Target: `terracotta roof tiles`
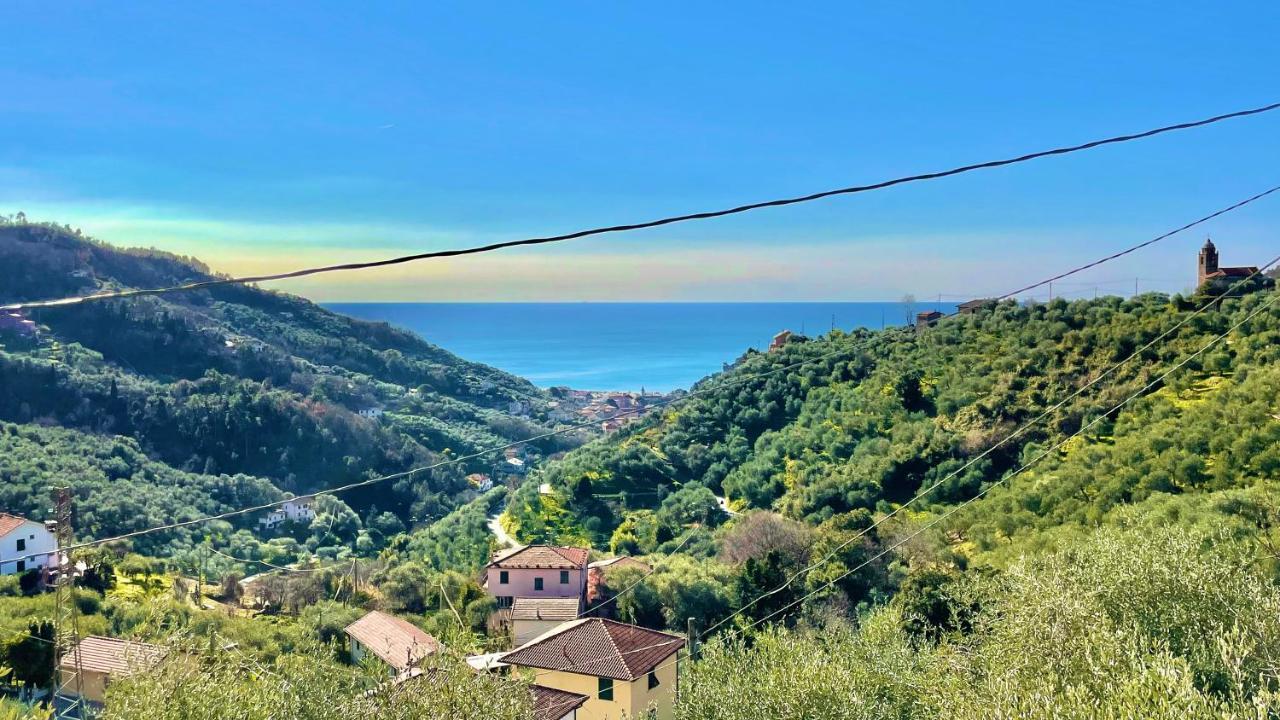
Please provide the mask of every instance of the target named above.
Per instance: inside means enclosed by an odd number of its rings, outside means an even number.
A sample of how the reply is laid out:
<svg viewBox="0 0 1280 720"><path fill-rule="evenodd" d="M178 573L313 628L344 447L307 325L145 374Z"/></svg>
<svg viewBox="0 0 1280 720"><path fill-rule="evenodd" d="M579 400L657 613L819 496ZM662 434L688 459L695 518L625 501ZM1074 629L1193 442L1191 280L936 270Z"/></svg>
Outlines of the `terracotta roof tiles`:
<svg viewBox="0 0 1280 720"><path fill-rule="evenodd" d="M577 618L580 608L580 601L578 597L562 598L538 598L516 597L512 606L511 619L516 620L552 620L569 621Z"/></svg>
<svg viewBox="0 0 1280 720"><path fill-rule="evenodd" d="M501 568L520 569L581 569L586 565L590 551L584 548L561 547L545 545L530 545L509 550L496 554L488 566Z"/></svg>
<svg viewBox="0 0 1280 720"><path fill-rule="evenodd" d="M680 637L614 621L597 618L588 618L565 623L503 656L502 661L508 664L630 681L642 677L684 646L685 641Z"/></svg>
<svg viewBox="0 0 1280 720"><path fill-rule="evenodd" d="M414 662L439 651L440 645L436 639L424 631L403 619L377 611L371 611L344 629L346 633L378 657L396 669L402 671L410 667Z"/></svg>
<svg viewBox="0 0 1280 720"><path fill-rule="evenodd" d="M27 519L6 513L0 513L0 536L6 535L21 526Z"/></svg>
<svg viewBox="0 0 1280 720"><path fill-rule="evenodd" d="M533 713L534 720L560 720L565 714L582 706L587 700L588 696L556 689L533 685L530 689L533 699Z"/></svg>
<svg viewBox="0 0 1280 720"><path fill-rule="evenodd" d="M60 666L72 669L75 665L75 657L78 651L80 665L83 671L109 674L117 678L126 676L132 673L150 669L167 655L167 649L151 644L100 636L85 636L76 648L61 657Z"/></svg>

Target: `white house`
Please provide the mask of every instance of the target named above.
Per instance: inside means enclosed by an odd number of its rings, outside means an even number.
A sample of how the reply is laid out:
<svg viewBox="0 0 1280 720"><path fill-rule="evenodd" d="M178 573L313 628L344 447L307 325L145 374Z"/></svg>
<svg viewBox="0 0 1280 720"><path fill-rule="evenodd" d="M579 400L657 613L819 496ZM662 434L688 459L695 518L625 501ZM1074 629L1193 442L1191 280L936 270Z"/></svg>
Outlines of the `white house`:
<svg viewBox="0 0 1280 720"><path fill-rule="evenodd" d="M373 655L387 665L393 676L415 669L419 662L428 656L441 652L444 648L435 638L414 625L398 617L377 611L371 611L344 629L349 641L349 651L352 662L358 664L367 655Z"/></svg>
<svg viewBox="0 0 1280 720"><path fill-rule="evenodd" d="M278 509L271 511L266 517L259 519L259 524L269 531L285 521L302 522L308 523L315 518L316 514L314 506L315 502L314 497L286 500Z"/></svg>
<svg viewBox="0 0 1280 720"><path fill-rule="evenodd" d="M368 407L358 410L358 414L362 417L372 419L381 417L384 413L384 409L380 407Z"/></svg>
<svg viewBox="0 0 1280 720"><path fill-rule="evenodd" d="M44 524L14 515L0 513L0 575L10 575L24 572L30 569L56 566L56 540L53 534Z"/></svg>

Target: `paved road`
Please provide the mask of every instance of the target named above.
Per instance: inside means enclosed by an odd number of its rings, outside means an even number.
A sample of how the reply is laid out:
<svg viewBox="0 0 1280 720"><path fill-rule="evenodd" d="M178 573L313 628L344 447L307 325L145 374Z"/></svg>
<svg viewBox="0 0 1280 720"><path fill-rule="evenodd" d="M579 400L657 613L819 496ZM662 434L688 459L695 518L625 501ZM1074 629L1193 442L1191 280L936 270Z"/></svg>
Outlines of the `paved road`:
<svg viewBox="0 0 1280 720"><path fill-rule="evenodd" d="M730 508L727 500L725 497L717 496L716 497L717 502L721 510L731 517L739 514L731 509Z"/></svg>
<svg viewBox="0 0 1280 720"><path fill-rule="evenodd" d="M503 529L499 519L503 511L499 512L491 516L487 524L490 531L496 538L501 546L508 547L515 547L520 544Z"/></svg>

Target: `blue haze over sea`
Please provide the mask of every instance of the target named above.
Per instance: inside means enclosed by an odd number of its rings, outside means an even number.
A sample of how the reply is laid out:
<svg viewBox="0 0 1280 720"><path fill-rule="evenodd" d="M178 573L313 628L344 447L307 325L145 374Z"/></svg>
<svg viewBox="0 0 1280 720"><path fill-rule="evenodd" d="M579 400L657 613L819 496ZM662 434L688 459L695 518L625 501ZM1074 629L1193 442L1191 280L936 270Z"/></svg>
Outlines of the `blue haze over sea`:
<svg viewBox="0 0 1280 720"><path fill-rule="evenodd" d="M412 331L465 359L484 363L523 377L542 387L561 385L590 390L670 390L688 387L738 357L749 348L765 349L775 333L786 328L812 336L824 335L833 326L843 329L905 324L909 309L899 302L811 303L328 303L327 309L362 319L384 321ZM909 308L913 312L935 309L950 313L956 306L922 301Z"/></svg>

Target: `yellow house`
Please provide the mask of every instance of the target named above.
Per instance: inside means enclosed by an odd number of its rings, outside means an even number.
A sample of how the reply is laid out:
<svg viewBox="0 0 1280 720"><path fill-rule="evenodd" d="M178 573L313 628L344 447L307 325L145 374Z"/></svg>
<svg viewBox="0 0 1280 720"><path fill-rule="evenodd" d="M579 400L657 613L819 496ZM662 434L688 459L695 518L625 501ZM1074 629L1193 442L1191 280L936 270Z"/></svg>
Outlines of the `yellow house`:
<svg viewBox="0 0 1280 720"><path fill-rule="evenodd" d="M678 675L675 658L686 641L677 636L600 618L586 618L565 623L503 656L502 663L534 670L533 683L538 686L586 696L586 700L577 711L577 720L620 720L639 717L651 709L658 720L669 720L673 717Z"/></svg>
<svg viewBox="0 0 1280 720"><path fill-rule="evenodd" d="M63 696L68 700L75 700L76 664L81 670L79 700L100 706L105 703L106 689L109 683L136 673L149 671L166 656L167 650L160 646L100 636L85 636L77 646L59 659L59 678Z"/></svg>

